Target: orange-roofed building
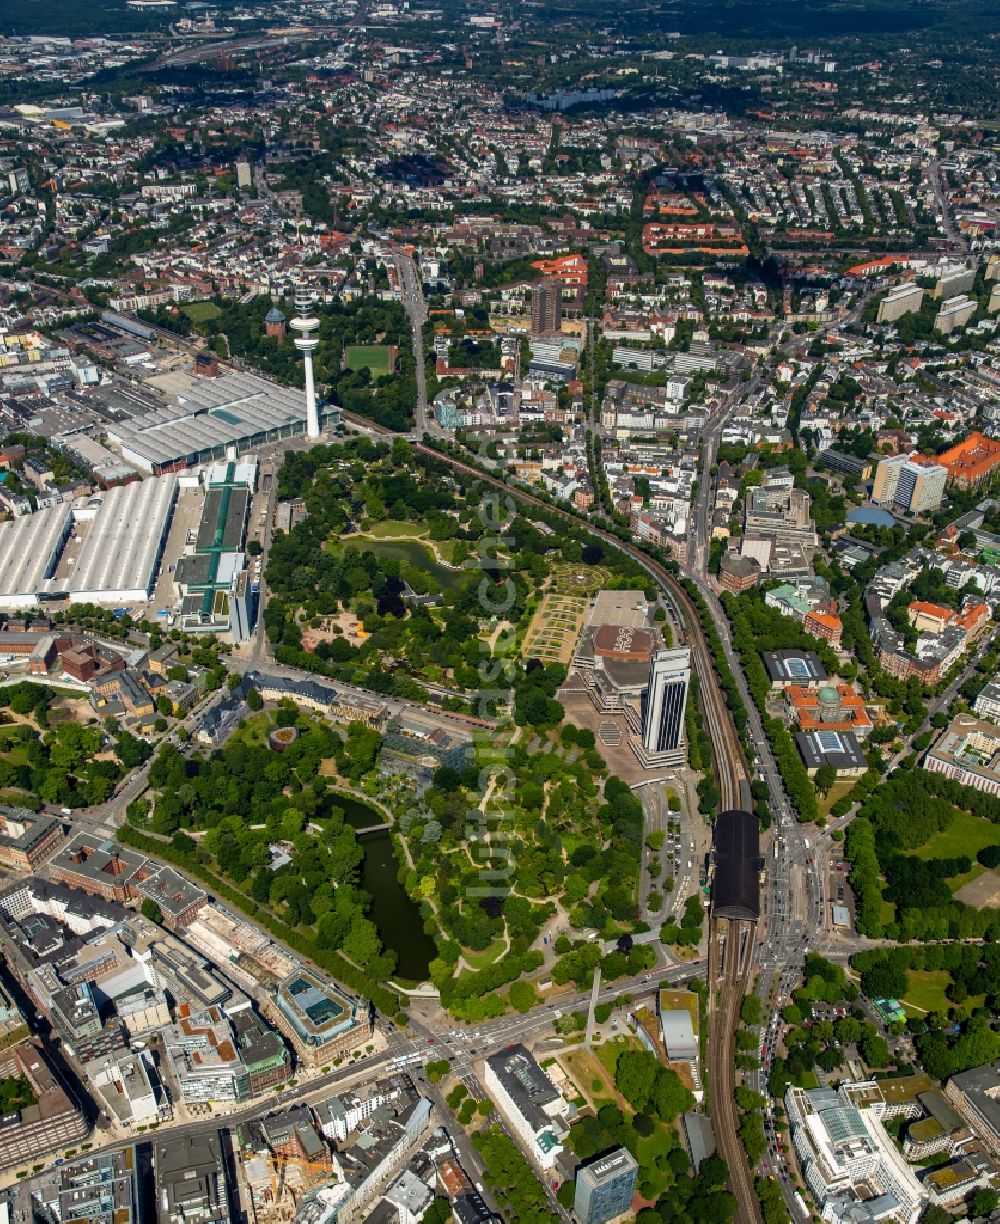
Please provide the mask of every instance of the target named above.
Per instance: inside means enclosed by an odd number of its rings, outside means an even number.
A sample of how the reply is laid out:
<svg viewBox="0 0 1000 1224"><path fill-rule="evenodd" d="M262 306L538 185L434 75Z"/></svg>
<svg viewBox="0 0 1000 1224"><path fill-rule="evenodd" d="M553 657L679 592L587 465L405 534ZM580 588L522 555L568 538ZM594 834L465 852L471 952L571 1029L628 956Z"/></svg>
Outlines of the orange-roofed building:
<svg viewBox="0 0 1000 1224"><path fill-rule="evenodd" d="M989 606L982 602L966 605L957 618L957 623L964 628L969 638L974 638L986 628L991 619L991 612Z"/></svg>
<svg viewBox="0 0 1000 1224"><path fill-rule="evenodd" d="M991 618L990 607L982 601L974 602L969 600L959 614L944 606L922 601L912 601L908 606L908 617L911 624L919 631L938 635L949 625L959 626L971 640L984 630Z"/></svg>
<svg viewBox="0 0 1000 1224"><path fill-rule="evenodd" d="M843 684L837 686L827 684L816 689L790 684L785 690L785 699L802 732L827 731L853 732L859 739L865 739L871 732L873 724L867 712L863 699L851 685Z"/></svg>
<svg viewBox="0 0 1000 1224"><path fill-rule="evenodd" d="M541 271L543 277L556 279L565 285L586 288L588 281L588 267L587 260L581 255L575 254L556 258L533 261L531 266Z"/></svg>
<svg viewBox="0 0 1000 1224"><path fill-rule="evenodd" d="M956 613L950 608L925 601L914 600L908 606L908 617L910 624L914 626L918 632L928 632L936 635L941 633L945 627L956 619Z"/></svg>
<svg viewBox="0 0 1000 1224"><path fill-rule="evenodd" d="M457 1161L449 1158L442 1161L438 1167L438 1173L443 1187L450 1200L454 1201L458 1196L471 1192L472 1184L465 1171Z"/></svg>
<svg viewBox="0 0 1000 1224"><path fill-rule="evenodd" d="M804 628L815 636L822 638L835 646L839 646L843 635L843 624L840 617L833 613L811 610L805 614L804 623Z"/></svg>
<svg viewBox="0 0 1000 1224"><path fill-rule="evenodd" d="M989 438L976 431L963 441L939 455L935 461L948 469L948 482L963 490L978 487L990 480L994 471L1000 463L1000 440Z"/></svg>

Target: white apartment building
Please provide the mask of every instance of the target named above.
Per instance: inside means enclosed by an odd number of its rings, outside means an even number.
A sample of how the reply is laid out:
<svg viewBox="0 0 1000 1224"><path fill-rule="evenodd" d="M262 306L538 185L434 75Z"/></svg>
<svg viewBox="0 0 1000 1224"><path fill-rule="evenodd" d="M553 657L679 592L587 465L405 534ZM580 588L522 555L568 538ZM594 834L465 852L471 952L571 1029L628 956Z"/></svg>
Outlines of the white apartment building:
<svg viewBox="0 0 1000 1224"><path fill-rule="evenodd" d="M987 684L976 699L973 707L975 714L981 718L1000 723L1000 683L994 681Z"/></svg>
<svg viewBox="0 0 1000 1224"><path fill-rule="evenodd" d="M329 1140L342 1143L364 1121L372 1115L382 1105L399 1098L402 1090L391 1082L382 1086L371 1085L362 1089L360 1093L347 1094L332 1097L314 1106L322 1134Z"/></svg>
<svg viewBox="0 0 1000 1224"><path fill-rule="evenodd" d="M563 1147L563 1141L568 1130L560 1117L566 1105L558 1090L527 1049L519 1043L486 1059L483 1084L505 1120L516 1134L526 1152L540 1169L551 1169Z"/></svg>

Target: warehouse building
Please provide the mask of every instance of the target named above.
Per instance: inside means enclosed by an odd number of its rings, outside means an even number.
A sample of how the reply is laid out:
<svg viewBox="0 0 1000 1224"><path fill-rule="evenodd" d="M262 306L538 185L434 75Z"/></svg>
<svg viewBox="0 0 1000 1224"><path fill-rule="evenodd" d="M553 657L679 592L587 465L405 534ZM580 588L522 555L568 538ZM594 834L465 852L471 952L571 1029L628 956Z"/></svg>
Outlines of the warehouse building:
<svg viewBox="0 0 1000 1224"><path fill-rule="evenodd" d="M177 478L169 477L116 487L70 505L62 504L0 525L0 608L27 608L62 600L123 606L148 600L155 584L177 497Z"/></svg>
<svg viewBox="0 0 1000 1224"><path fill-rule="evenodd" d="M303 393L245 372L229 372L217 377L199 377L177 397L177 404L164 403L160 409L108 427L107 436L128 462L149 473L160 474L224 459L232 448L238 453L305 433L306 403ZM340 422L340 408L320 404L320 427L331 428Z"/></svg>
<svg viewBox="0 0 1000 1224"><path fill-rule="evenodd" d="M74 602L127 604L148 600L154 588L177 497L177 480L169 477L162 480L144 481L114 488L88 499L82 510L74 512L75 521L91 523L69 580L69 598Z"/></svg>

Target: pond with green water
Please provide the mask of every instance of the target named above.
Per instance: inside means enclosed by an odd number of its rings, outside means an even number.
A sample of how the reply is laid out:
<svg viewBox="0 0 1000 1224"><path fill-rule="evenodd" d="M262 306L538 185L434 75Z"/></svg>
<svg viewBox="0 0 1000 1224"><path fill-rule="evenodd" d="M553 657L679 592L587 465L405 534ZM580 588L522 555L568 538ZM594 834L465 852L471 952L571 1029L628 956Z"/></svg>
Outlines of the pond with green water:
<svg viewBox="0 0 1000 1224"><path fill-rule="evenodd" d="M390 832L384 828L367 834L366 829L386 823L386 817L382 812L357 797L328 791L329 806L341 808L346 821L358 831L358 840L364 852L361 885L373 899L369 915L379 932L383 947L395 953L397 958L397 976L404 981L421 982L427 979L430 961L437 955L436 943L423 931L423 920L418 907L406 892L398 879L399 865Z"/></svg>

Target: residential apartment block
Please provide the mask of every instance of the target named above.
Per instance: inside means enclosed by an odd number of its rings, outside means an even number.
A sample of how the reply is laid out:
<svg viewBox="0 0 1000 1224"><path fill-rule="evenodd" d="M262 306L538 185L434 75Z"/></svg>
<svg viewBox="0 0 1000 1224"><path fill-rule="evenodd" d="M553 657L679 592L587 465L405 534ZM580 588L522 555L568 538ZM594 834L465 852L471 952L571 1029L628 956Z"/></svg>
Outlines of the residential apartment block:
<svg viewBox="0 0 1000 1224"><path fill-rule="evenodd" d="M927 770L943 774L962 784L993 795L1000 795L1000 730L995 723L985 721L966 714L958 714L926 753L923 764Z"/></svg>
<svg viewBox="0 0 1000 1224"><path fill-rule="evenodd" d="M559 1092L528 1050L521 1044L516 1044L486 1059L483 1084L534 1163L543 1169L551 1169L561 1151L568 1130L562 1120L565 1103Z"/></svg>

